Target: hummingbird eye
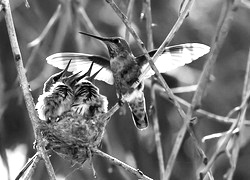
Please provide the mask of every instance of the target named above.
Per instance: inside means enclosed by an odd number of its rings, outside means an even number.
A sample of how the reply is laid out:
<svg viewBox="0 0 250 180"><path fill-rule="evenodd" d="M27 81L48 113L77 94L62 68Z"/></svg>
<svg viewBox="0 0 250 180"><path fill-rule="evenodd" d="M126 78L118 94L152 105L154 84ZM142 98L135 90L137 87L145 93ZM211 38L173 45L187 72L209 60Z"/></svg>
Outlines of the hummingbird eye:
<svg viewBox="0 0 250 180"><path fill-rule="evenodd" d="M115 39L112 41L116 44L120 43L120 41L117 37L117 39Z"/></svg>

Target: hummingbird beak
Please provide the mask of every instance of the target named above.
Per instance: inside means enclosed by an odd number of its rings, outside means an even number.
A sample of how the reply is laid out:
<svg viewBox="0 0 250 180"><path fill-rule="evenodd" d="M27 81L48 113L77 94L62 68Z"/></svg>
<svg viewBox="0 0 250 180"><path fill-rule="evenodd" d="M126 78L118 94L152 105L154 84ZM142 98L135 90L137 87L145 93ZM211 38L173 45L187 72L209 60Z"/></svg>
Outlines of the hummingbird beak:
<svg viewBox="0 0 250 180"><path fill-rule="evenodd" d="M86 78L88 80L91 82L93 81L93 80L97 75L103 68L103 67L94 74L93 75Z"/></svg>
<svg viewBox="0 0 250 180"><path fill-rule="evenodd" d="M81 72L81 71L77 73L72 75L67 78L65 83L72 87L76 85L75 84L81 80L81 79L85 77L85 74L78 77L77 77Z"/></svg>
<svg viewBox="0 0 250 180"><path fill-rule="evenodd" d="M104 42L106 41L110 41L110 38L107 38L98 36L84 32L79 32L80 34L87 35L87 36L95 38Z"/></svg>
<svg viewBox="0 0 250 180"><path fill-rule="evenodd" d="M72 59L70 59L67 65L64 70L59 73L58 75L58 79L62 78L68 70L70 64Z"/></svg>
<svg viewBox="0 0 250 180"><path fill-rule="evenodd" d="M84 77L87 76L89 77L91 73L91 71L93 67L94 62L92 62L89 69L84 75Z"/></svg>
<svg viewBox="0 0 250 180"><path fill-rule="evenodd" d="M106 37L102 37L91 34L84 32L79 32L79 33L87 36L92 37L101 41L105 43L108 47L109 48L113 49L112 46L113 45L115 44L113 43L111 38Z"/></svg>

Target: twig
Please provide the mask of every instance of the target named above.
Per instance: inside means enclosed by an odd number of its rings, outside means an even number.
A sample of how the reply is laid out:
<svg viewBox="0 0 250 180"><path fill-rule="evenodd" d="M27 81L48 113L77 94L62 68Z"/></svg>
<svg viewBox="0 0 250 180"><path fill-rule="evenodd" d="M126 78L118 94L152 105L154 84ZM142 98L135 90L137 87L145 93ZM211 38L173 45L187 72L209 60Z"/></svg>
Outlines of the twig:
<svg viewBox="0 0 250 180"><path fill-rule="evenodd" d="M47 35L50 30L56 22L60 16L62 12L61 11L61 5L60 3L57 7L56 11L54 13L50 19L48 23L45 27L40 35L34 40L28 44L28 48L29 47L39 46Z"/></svg>
<svg viewBox="0 0 250 180"><path fill-rule="evenodd" d="M39 155L38 151L36 154L32 156L32 159L31 157L25 165L24 165L22 169L16 177L15 180L19 180L24 174L31 165L33 166L34 161L36 160ZM35 168L34 166L34 168L33 171Z"/></svg>
<svg viewBox="0 0 250 180"><path fill-rule="evenodd" d="M198 113L207 117L211 119L214 119L218 121L218 122L227 123L227 124L229 123L231 124L238 120L234 118L225 118L225 116L223 116L217 115L207 111L200 109L199 109L195 111L197 112L195 113ZM177 96L176 97L179 102L180 103L188 107L189 107L192 105L183 99ZM244 123L245 126L250 126L250 120L246 120ZM165 96L163 95L165 94L161 93L162 96Z"/></svg>
<svg viewBox="0 0 250 180"><path fill-rule="evenodd" d="M46 166L49 173L50 179L55 180L55 174L53 168L49 164L50 160L48 164L48 157L45 152L44 150L44 146L41 141L40 131L37 128L39 121L35 108L32 96L30 92L29 83L28 85L27 79L25 75L25 70L23 66L23 62L20 50L17 39L13 21L10 7L9 0L2 0L2 5L4 6L5 18L8 33L13 54L16 67L18 74L21 87L25 101L29 116L31 120L32 125L35 132L35 137L38 141L38 147L42 148L37 150L41 152L46 163Z"/></svg>
<svg viewBox="0 0 250 180"><path fill-rule="evenodd" d="M248 98L249 100L250 96L250 92L249 92L244 100L239 107L240 108L234 108L234 111L230 111L229 115L225 118L229 118L230 116L231 115L235 113L235 112L239 112L238 119L238 120L233 123L230 128L225 134L225 136L221 138L221 143L219 147L217 147L217 149L207 164L200 172L199 177L200 175L200 180L202 180L215 162L215 161L221 153L221 152L225 151L225 149L229 142L232 137L233 139L234 134L235 133L233 133L238 126L241 120L241 116L245 116L246 111L249 104Z"/></svg>
<svg viewBox="0 0 250 180"><path fill-rule="evenodd" d="M80 36L79 32L81 29L81 24L82 18L78 12L79 7L81 7L83 3L83 1L73 0L71 1L72 11L71 20L73 25L72 26L73 34L75 39L73 40L76 42L77 52L81 52L84 48L85 47L84 42Z"/></svg>
<svg viewBox="0 0 250 180"><path fill-rule="evenodd" d="M225 116L221 116L207 111L202 109L197 109L196 112L197 113L204 116L208 117L210 119L216 120L216 121L224 123L231 124L238 119L233 118L225 119ZM159 92L159 95L161 95L161 97L167 100L169 100L165 95L164 89L159 85L157 84L155 84L155 91ZM187 107L188 109L191 105L191 104L185 100L175 95L175 97L179 103ZM145 86L149 86L147 87L151 88L151 81L145 81ZM250 120L246 120L244 123L245 126L250 126ZM179 87L182 88L186 88L184 87ZM173 89L175 89L174 87ZM172 88L171 89L172 91ZM174 93L174 90L173 91Z"/></svg>
<svg viewBox="0 0 250 180"><path fill-rule="evenodd" d="M70 2L66 0L60 2L62 2L62 15L60 18L55 37L53 40L52 48L50 48L51 52L54 52L60 50L63 45L64 40L65 39L61 37L65 37L67 33L70 21L70 6L69 4ZM54 69L54 68L50 66L47 64L46 63L43 69L39 75L34 79L31 81L30 82L30 83L32 90L39 88L52 73Z"/></svg>
<svg viewBox="0 0 250 180"><path fill-rule="evenodd" d="M134 2L134 0L130 0L129 3L127 10L127 14L126 12L128 19L128 21L132 22L131 21L132 17L132 13ZM128 43L129 42L130 34L128 29L126 27L125 32L125 39Z"/></svg>
<svg viewBox="0 0 250 180"><path fill-rule="evenodd" d="M81 17L80 19L82 23L87 29L87 30L93 34L100 36L99 32L98 32L93 24L89 18L85 10L82 6L83 5L79 5L77 9L77 11Z"/></svg>
<svg viewBox="0 0 250 180"><path fill-rule="evenodd" d="M94 148L92 148L91 151L96 154L107 159L108 160L112 163L123 168L127 171L135 175L136 176L140 179L147 180L153 180L147 176L143 174L143 172L138 169L135 169L127 164L126 164L123 162L103 152L98 149Z"/></svg>
<svg viewBox="0 0 250 180"><path fill-rule="evenodd" d="M174 94L181 93L185 93L192 92L196 91L197 87L197 85L192 85L188 86L185 86L181 87L171 88L171 89Z"/></svg>
<svg viewBox="0 0 250 180"><path fill-rule="evenodd" d="M77 2L76 0L75 5L77 4L79 5L75 7L77 12L78 13L80 17L79 19L83 26L87 28L88 31L95 35L100 36L101 36L99 32L96 29L94 25L89 18L85 10L81 4L81 3L79 4L78 0ZM102 46L106 48L105 42L104 44L102 41L98 41L100 45L101 43L102 45Z"/></svg>
<svg viewBox="0 0 250 180"><path fill-rule="evenodd" d="M28 44L28 47L33 47L31 54L25 66L26 71L28 71L29 68L35 57L37 53L40 49L40 45L41 46L44 39L47 35L50 30L54 25L60 16L61 14L61 5L58 5L57 9L42 32L39 36L39 37L34 40Z"/></svg>
<svg viewBox="0 0 250 180"><path fill-rule="evenodd" d="M216 33L213 39L211 44L212 46L210 52L208 56L208 59L205 66L198 83L198 87L195 93L192 101L192 105L188 112L188 115L192 115L194 110L198 109L201 103L202 95L203 97L204 91L208 88L206 88L209 81L209 77L212 71L219 52L227 35L230 26L233 18L234 11L236 10L234 2L234 0L226 0L224 4L217 27Z"/></svg>
<svg viewBox="0 0 250 180"><path fill-rule="evenodd" d="M156 93L155 89L156 81L153 75L151 78L151 90L150 88L151 94L151 100L150 113L149 113L152 118L153 122L153 126L155 139L156 149L157 153L158 161L159 168L160 180L163 180L164 176L164 164L163 149L161 141L161 134L159 128L159 123L157 115L157 106L156 97L155 93ZM151 4L151 0L145 0L143 1L144 13L145 13L144 17L146 20L147 40L147 49L150 50L154 49L153 37L152 30L152 23Z"/></svg>
<svg viewBox="0 0 250 180"><path fill-rule="evenodd" d="M160 180L163 180L164 178L164 162L163 153L163 149L161 141L161 134L159 128L159 124L157 114L158 114L157 111L156 96L155 92L156 93L155 89L156 85L156 81L152 79L154 78L152 76L151 94L151 105L149 113L151 116L153 121L153 125L154 131L155 141L157 153L159 168L160 176Z"/></svg>
<svg viewBox="0 0 250 180"><path fill-rule="evenodd" d="M30 169L27 173L27 174L24 179L25 180L29 180L34 173L36 167L42 158L39 156L37 156L34 160Z"/></svg>
<svg viewBox="0 0 250 180"><path fill-rule="evenodd" d="M238 126L239 132L239 136L236 136L233 142L231 160L231 167L228 171L226 175L228 180L232 180L233 179L233 175L235 171L240 148L240 139L242 136L244 126L245 118L245 114L246 110L243 110L244 113L241 113L241 114L239 118L239 122ZM244 83L242 97L242 101L248 101L248 92L250 92L250 48L249 50L248 59ZM247 107L248 106L244 107L247 108Z"/></svg>
<svg viewBox="0 0 250 180"><path fill-rule="evenodd" d="M118 103L116 103L109 111L100 117L101 120L99 121L103 122L108 120L108 118L110 118L120 107Z"/></svg>
<svg viewBox="0 0 250 180"><path fill-rule="evenodd" d="M187 113L188 117L192 117L194 111L200 107L202 97L209 81L209 77L211 73L216 60L219 52L226 37L233 18L233 14L235 10L235 7L234 0L227 0L222 10L215 35L213 40L212 41L212 46L208 59L204 68L202 72L201 76L199 80L197 89L194 95L192 100L191 107L189 108ZM209 167L206 172L211 170L208 164L206 167ZM233 127L237 121L235 121L232 125L231 127ZM211 159L208 163L213 162L213 158L211 162ZM225 138L225 144L226 142L227 138L226 140Z"/></svg>

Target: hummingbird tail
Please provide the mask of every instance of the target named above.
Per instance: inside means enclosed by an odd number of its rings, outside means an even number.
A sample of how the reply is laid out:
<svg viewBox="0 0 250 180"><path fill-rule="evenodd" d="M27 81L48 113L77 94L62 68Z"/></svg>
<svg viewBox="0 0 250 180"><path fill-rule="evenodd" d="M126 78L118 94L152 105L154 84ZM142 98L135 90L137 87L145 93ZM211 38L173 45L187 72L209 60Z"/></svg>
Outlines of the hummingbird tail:
<svg viewBox="0 0 250 180"><path fill-rule="evenodd" d="M141 96L142 97L137 97L132 100L129 102L128 103L129 107L131 110L133 120L135 125L138 129L142 130L148 127L148 119L146 111L145 100L144 96ZM143 93L141 94L143 95Z"/></svg>

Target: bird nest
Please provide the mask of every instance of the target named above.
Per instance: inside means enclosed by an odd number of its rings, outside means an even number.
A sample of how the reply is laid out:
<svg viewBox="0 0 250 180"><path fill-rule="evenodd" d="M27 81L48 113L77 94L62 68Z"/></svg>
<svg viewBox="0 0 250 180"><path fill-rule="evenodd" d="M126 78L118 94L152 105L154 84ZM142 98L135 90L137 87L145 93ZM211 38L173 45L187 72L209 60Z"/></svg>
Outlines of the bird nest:
<svg viewBox="0 0 250 180"><path fill-rule="evenodd" d="M100 144L105 130L106 122L99 121L100 117L93 117L88 119L79 114L73 112L73 111L69 111L64 113L60 116L51 120L49 123L44 121L40 121L40 129L43 137L47 142L47 149L53 150L56 153L63 158L72 162L76 162L81 164L85 162L85 160L91 157L91 153L90 149L98 147Z"/></svg>

